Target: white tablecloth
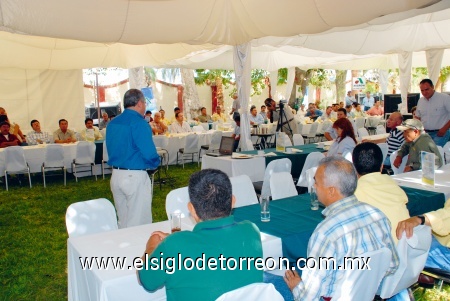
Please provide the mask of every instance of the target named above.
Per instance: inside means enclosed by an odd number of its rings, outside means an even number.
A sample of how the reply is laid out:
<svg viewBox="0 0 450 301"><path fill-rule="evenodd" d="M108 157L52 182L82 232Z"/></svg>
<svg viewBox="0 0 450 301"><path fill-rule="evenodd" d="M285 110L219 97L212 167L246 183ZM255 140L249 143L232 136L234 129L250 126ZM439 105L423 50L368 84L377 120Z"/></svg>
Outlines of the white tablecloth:
<svg viewBox="0 0 450 301"><path fill-rule="evenodd" d="M253 182L259 181L263 181L266 166L264 157L257 157L246 159L233 159L229 156L215 157L204 155L202 158L202 169L212 168L221 170L230 177L242 175L248 175Z"/></svg>
<svg viewBox="0 0 450 301"><path fill-rule="evenodd" d="M444 165L440 170L436 170L435 177L435 188L421 183L422 171L420 170L394 175L392 176L400 186L410 187L413 188L427 190L440 193L444 193L446 200L450 197L450 165Z"/></svg>
<svg viewBox="0 0 450 301"><path fill-rule="evenodd" d="M97 300L101 301L146 300L166 300L166 295L164 287L152 293L145 291L138 283L135 269L127 269L121 270L113 269L101 270L95 268L88 270L82 270L79 258L92 257L127 257L127 268L134 258L142 256L147 241L153 231L160 230L166 232L170 232L170 225L168 221L145 225L79 237L68 239L68 300L92 301ZM264 258L270 257L277 258L282 256L281 239L261 232ZM182 230L189 230L193 228L193 223L188 217L182 220Z"/></svg>

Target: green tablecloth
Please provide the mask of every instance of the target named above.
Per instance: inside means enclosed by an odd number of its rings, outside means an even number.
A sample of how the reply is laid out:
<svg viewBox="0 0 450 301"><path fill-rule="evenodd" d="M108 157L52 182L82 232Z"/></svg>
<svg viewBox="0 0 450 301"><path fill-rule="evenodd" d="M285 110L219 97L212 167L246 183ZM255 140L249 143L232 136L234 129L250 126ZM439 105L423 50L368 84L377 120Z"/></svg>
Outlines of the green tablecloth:
<svg viewBox="0 0 450 301"><path fill-rule="evenodd" d="M259 204L237 208L233 211L236 221L248 220L256 224L259 228L261 232L280 237L282 241L283 256L287 257L290 262L295 262L298 257L307 257L307 247L310 236L318 224L323 220L322 209L315 211L310 210L310 203L309 194L304 194L280 200L272 201L270 205L271 222L260 222L260 209ZM409 200L407 206L411 216L439 209L444 206L445 198L444 194L427 191L418 189L402 187L407 194Z"/></svg>
<svg viewBox="0 0 450 301"><path fill-rule="evenodd" d="M324 152L324 149L318 148L316 144L308 144L306 145L289 147L287 148L292 148L302 150L302 152L298 152L290 154L288 154L281 152L277 152L275 148L264 149L265 153L275 152L277 156L269 156L265 157L266 167L271 161L284 158L289 158L292 163L291 175L292 173L293 178L299 178L301 172L303 168L306 158L310 153L315 152ZM252 151L245 151L240 153L247 154L257 155L257 149Z"/></svg>

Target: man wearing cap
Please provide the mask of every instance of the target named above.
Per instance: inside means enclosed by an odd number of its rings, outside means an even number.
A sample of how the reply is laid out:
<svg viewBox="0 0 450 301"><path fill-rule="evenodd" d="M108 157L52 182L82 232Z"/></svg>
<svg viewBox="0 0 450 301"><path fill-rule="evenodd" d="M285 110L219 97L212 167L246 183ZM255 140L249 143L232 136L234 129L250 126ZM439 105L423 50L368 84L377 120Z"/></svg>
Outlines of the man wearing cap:
<svg viewBox="0 0 450 301"><path fill-rule="evenodd" d="M405 155L409 155L404 172L421 169L421 151L429 152L435 154L435 164L438 168L442 166L443 161L439 151L434 141L428 134L424 132L424 128L422 122L416 119L409 119L396 128L403 131L405 142L399 150L393 165L397 168L401 165L402 159Z"/></svg>
<svg viewBox="0 0 450 301"><path fill-rule="evenodd" d="M443 147L450 138L450 96L445 94L436 92L434 89L434 85L430 79L425 79L420 82L420 89L423 96L419 99L415 115L418 119L422 121L425 130L432 138L436 144Z"/></svg>

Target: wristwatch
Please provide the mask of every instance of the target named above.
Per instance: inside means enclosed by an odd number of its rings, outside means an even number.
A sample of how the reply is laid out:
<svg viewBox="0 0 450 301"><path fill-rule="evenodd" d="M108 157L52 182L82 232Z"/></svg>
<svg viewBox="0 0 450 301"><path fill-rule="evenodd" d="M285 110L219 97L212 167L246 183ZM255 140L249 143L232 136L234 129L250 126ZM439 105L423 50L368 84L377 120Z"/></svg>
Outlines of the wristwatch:
<svg viewBox="0 0 450 301"><path fill-rule="evenodd" d="M423 215L419 215L417 216L420 220L421 218L421 225L424 225L425 223L425 217Z"/></svg>

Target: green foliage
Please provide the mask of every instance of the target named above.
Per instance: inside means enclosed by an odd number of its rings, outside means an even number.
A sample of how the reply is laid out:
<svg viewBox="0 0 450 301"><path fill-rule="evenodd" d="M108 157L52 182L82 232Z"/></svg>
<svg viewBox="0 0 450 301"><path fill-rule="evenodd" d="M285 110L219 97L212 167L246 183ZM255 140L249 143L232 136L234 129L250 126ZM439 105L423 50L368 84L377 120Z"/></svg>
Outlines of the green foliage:
<svg viewBox="0 0 450 301"><path fill-rule="evenodd" d="M109 176L103 181L100 177L97 182L91 177L81 178L77 184L72 176L68 178L68 186L64 187L61 177L50 178L47 188L43 188L41 174L32 177L33 188L28 189L26 180L23 187L19 187L17 180L11 178L9 193L0 187L0 287L0 300L67 300L67 234L65 226L65 215L67 207L71 204L76 202L99 198L105 198L113 200L110 188ZM165 199L168 192L174 188L166 184L160 190L159 185L155 185L152 206L154 222L166 220ZM185 164L185 169L175 166L169 166L169 175L174 178L175 187L187 186L189 175L200 169L196 164Z"/></svg>

